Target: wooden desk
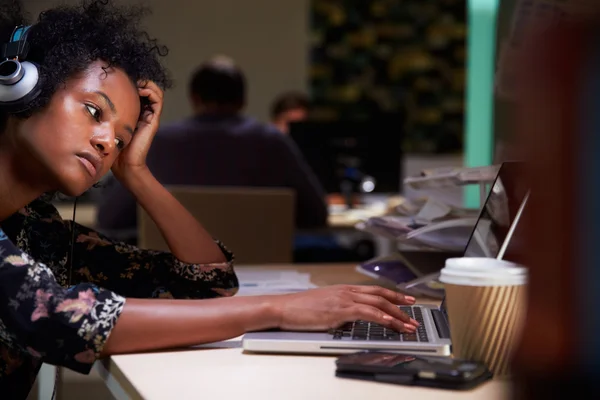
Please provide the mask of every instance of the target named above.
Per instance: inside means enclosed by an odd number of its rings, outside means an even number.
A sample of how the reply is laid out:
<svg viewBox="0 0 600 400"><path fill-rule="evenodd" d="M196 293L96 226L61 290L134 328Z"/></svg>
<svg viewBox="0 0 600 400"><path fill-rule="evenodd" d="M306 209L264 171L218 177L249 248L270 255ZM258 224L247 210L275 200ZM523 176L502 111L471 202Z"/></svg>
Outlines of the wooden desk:
<svg viewBox="0 0 600 400"><path fill-rule="evenodd" d="M231 340L184 350L130 355L115 356L96 363L96 367L113 394L118 400L131 399L159 400L176 399L181 400L205 398L221 398L246 400L271 399L376 399L470 399L481 399L490 400L503 399L509 396L510 384L504 381L491 381L472 391L464 392L443 391L335 378L335 356L304 356L243 354L240 337ZM326 285L339 283L350 284L372 284L372 280L354 271L354 265L329 265L297 266L283 265L266 267L237 267L259 269L274 268L309 272L315 285Z"/></svg>

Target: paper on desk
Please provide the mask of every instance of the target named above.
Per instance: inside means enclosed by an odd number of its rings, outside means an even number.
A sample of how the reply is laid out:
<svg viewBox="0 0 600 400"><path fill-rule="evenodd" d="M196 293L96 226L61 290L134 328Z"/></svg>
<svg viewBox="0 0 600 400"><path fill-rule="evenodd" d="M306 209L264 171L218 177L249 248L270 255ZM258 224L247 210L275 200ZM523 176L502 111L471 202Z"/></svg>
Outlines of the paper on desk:
<svg viewBox="0 0 600 400"><path fill-rule="evenodd" d="M310 275L306 273L299 273L295 271L279 271L249 270L240 269L236 272L240 283L240 288L236 296L244 296L268 294L275 294L292 293L318 287L310 282Z"/></svg>
<svg viewBox="0 0 600 400"><path fill-rule="evenodd" d="M308 283L310 280L310 274L302 274L295 271L270 270L246 268L237 268L236 274L240 282L250 281L273 282L280 282L286 280L304 280Z"/></svg>
<svg viewBox="0 0 600 400"><path fill-rule="evenodd" d="M447 251L463 251L468 242L474 227L478 220L477 218L461 218L434 223L412 231L403 238L398 239L402 242L419 246L424 246ZM486 221L481 221L482 226Z"/></svg>
<svg viewBox="0 0 600 400"><path fill-rule="evenodd" d="M451 213L452 209L453 208L433 198L429 198L423 206L415 217L417 221L428 221L426 222L434 221L447 216Z"/></svg>
<svg viewBox="0 0 600 400"><path fill-rule="evenodd" d="M387 215L376 217L372 217L355 225L356 229L385 237L402 241L406 244L406 241L421 233L446 228L457 226L473 226L477 220L479 210L472 211L448 205L434 198L430 197L421 201L420 208L411 215ZM452 248L456 247L452 244Z"/></svg>
<svg viewBox="0 0 600 400"><path fill-rule="evenodd" d="M371 218L366 221L357 223L355 227L359 230L379 235L393 239L412 231L411 224L414 222L412 217L381 216L383 217L375 217Z"/></svg>
<svg viewBox="0 0 600 400"><path fill-rule="evenodd" d="M489 165L491 166L473 167L446 167L424 170L419 176L410 176L404 179L404 184L416 190L435 189L443 189L443 188L473 184L493 182L496 177L499 165Z"/></svg>

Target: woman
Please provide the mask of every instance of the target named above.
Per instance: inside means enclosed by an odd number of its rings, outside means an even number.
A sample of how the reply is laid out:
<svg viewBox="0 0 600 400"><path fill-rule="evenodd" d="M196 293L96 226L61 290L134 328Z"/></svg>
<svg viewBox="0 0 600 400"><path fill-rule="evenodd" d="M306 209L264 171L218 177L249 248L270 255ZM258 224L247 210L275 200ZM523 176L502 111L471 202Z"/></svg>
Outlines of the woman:
<svg viewBox="0 0 600 400"><path fill-rule="evenodd" d="M37 63L40 77L40 90L18 104L7 102L0 91L0 203L0 392L3 398L25 398L42 362L61 365L86 374L96 358L113 354L161 349L222 340L250 331L273 328L322 330L356 319L367 319L401 331L414 331L417 323L399 311L395 304L412 304L414 299L377 287L336 286L295 294L275 296L231 297L238 288L230 253L210 236L154 178L145 165L145 157L158 126L162 107L163 91L170 84L158 59L159 49L138 26L141 10L116 8L104 1L81 6L56 8L46 11L27 32L28 53L19 59ZM172 253L149 252L112 241L84 227L61 219L53 207L39 198L48 193L59 191L71 196L81 195L110 169L159 225ZM7 43L16 27L24 23L16 0L1 0L0 34Z"/></svg>

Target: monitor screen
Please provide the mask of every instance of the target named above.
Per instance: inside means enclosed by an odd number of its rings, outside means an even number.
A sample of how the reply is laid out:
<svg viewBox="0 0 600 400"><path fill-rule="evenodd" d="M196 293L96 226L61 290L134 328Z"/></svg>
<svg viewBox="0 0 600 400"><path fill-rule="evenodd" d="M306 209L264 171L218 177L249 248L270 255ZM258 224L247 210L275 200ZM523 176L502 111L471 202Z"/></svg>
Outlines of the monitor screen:
<svg viewBox="0 0 600 400"><path fill-rule="evenodd" d="M376 120L323 122L309 121L290 124L290 136L298 146L305 159L328 193L339 193L346 192L341 187L349 181L354 182L359 192L368 193L400 193L402 186L401 162L403 125L400 118L382 118Z"/></svg>

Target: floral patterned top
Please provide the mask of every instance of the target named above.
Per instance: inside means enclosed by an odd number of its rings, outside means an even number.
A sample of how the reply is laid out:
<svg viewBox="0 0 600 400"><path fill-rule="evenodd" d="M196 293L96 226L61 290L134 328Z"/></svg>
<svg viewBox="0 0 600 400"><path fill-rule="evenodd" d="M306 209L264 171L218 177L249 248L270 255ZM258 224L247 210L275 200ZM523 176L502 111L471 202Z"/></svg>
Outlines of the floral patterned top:
<svg viewBox="0 0 600 400"><path fill-rule="evenodd" d="M127 298L208 298L233 295L237 291L238 281L233 269L233 255L217 240L228 262L202 265L185 263L166 252L144 250L125 244L111 241L107 237L71 221L63 220L52 205L39 199L0 223L0 392L3 399L26 399L42 362L63 366L82 373L89 373L119 317ZM71 227L74 227L73 255L70 259ZM69 258L74 266L69 269Z"/></svg>

